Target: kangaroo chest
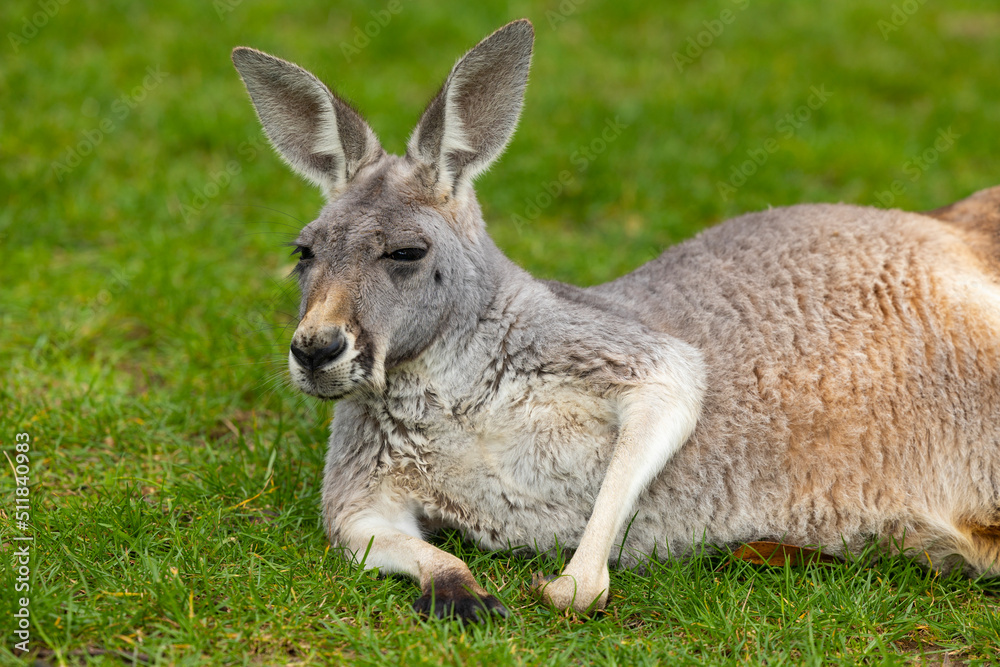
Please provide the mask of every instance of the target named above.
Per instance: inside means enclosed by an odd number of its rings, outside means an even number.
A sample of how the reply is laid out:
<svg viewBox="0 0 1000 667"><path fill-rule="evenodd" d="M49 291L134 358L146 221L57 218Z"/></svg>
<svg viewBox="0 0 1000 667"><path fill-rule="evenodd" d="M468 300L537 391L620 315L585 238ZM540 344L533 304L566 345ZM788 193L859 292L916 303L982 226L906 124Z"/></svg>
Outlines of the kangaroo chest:
<svg viewBox="0 0 1000 667"><path fill-rule="evenodd" d="M588 392L578 383L557 378L533 378L500 383L492 399L481 403L451 400L426 387L414 387L408 398L387 402L382 421L392 449L390 468L385 479L417 503L428 526L454 526L489 548L524 545L547 550L558 543L572 545L579 540L594 505L618 432L617 412L611 400Z"/></svg>

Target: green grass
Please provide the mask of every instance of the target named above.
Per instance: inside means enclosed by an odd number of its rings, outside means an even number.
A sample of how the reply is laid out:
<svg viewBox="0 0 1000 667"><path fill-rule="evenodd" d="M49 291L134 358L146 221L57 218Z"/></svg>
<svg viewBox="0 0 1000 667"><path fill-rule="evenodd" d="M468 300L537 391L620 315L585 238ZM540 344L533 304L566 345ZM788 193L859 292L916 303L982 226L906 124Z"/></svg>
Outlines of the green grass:
<svg viewBox="0 0 1000 667"><path fill-rule="evenodd" d="M482 553L450 533L439 537L515 613L483 628L418 620L409 609L418 589L409 581L356 570L328 548L319 523L318 492L331 406L305 400L283 385L281 371L296 299L285 242L319 210L321 195L292 175L260 141L259 125L227 55L235 44L254 45L309 67L363 110L389 150L400 152L420 112L460 53L507 20L528 15L536 24L537 48L521 128L503 159L477 186L490 231L512 258L539 276L590 285L620 275L708 225L741 212L805 201L873 203L898 180L894 205L917 210L940 206L1000 181L999 13L989 0L904 4L917 10L885 38L878 21L892 21L893 4L846 0L823 2L571 2L408 3L348 64L341 45L388 3L254 2L88 3L0 2L0 192L0 444L11 453L16 432L30 433L32 532L36 541L31 577L32 655L14 658L14 479L8 467L0 477L0 664L130 663L129 653L159 664L451 664L909 664L998 662L998 584L937 577L901 558L799 569L763 569L718 557L654 565L648 573L614 572L609 611L586 621L536 605L525 588L532 572L560 567L524 555ZM727 8L734 18L682 72L673 58ZM741 187L722 198L718 184L764 146L777 146ZM627 127L581 170L578 154L614 118ZM814 85L833 93L791 133L781 120L807 104ZM919 169L907 164L950 128L959 138ZM545 188L566 169L572 177L565 190L546 204ZM101 140L71 169L72 149ZM10 41L43 18L31 39Z"/></svg>

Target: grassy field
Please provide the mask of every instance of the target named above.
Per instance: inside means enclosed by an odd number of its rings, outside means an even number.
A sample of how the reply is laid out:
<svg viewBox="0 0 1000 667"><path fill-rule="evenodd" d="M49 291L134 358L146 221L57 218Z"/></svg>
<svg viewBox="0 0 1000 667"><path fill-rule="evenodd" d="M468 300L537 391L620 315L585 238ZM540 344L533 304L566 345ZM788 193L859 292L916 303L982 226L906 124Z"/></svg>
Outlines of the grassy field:
<svg viewBox="0 0 1000 667"><path fill-rule="evenodd" d="M480 627L419 620L409 608L418 591L411 581L355 570L329 549L318 520L318 492L331 405L306 400L285 386L282 372L296 299L286 241L320 209L321 195L289 172L267 146L228 55L233 45L253 45L305 65L360 107L389 151L401 152L410 129L456 58L492 29L523 15L536 23L536 52L521 127L504 158L477 186L491 233L513 259L539 276L590 285L622 274L709 225L740 212L807 201L841 201L921 210L936 207L1000 182L1000 15L994 2L720 0L661 3L583 0L422 3L305 2L289 3L225 0L158 3L10 0L0 3L0 192L0 444L12 459L0 476L0 664L337 664L810 664L1000 664L1000 584L936 576L903 559L772 570L718 557L665 563L644 574L613 572L609 609L587 621L537 606L525 588L533 570L557 571L559 564L506 553L482 553L450 533L438 538L514 611L511 618ZM15 658L17 552L30 534L30 654ZM24 531L15 522L15 436L29 434L30 526ZM609 122L621 130L611 142L594 143ZM564 170L569 184L550 195Z"/></svg>

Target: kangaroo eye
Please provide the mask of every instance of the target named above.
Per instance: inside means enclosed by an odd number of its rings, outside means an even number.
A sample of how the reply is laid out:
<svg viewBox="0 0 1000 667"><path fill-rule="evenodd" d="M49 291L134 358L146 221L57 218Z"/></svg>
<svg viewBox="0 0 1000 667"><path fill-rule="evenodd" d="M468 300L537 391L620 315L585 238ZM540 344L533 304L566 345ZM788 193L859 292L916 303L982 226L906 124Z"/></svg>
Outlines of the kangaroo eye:
<svg viewBox="0 0 1000 667"><path fill-rule="evenodd" d="M291 254L292 256L299 255L299 260L308 260L314 258L314 255L312 251L309 247L305 246L297 245Z"/></svg>
<svg viewBox="0 0 1000 667"><path fill-rule="evenodd" d="M426 254L428 250L421 248L403 248L384 255L383 256L395 261L410 262L422 259Z"/></svg>

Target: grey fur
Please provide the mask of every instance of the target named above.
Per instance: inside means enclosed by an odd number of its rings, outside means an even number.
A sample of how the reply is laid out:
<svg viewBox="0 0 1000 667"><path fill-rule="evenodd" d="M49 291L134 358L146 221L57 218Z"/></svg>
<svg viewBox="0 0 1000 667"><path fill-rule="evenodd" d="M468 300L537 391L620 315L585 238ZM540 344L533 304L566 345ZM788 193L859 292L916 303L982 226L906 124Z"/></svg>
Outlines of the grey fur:
<svg viewBox="0 0 1000 667"><path fill-rule="evenodd" d="M310 73L295 65L253 49L242 47L233 50L232 59L244 82L270 140L276 149L294 169L321 187L330 195L338 193L361 167L376 160L384 153L373 132L353 108L334 94Z"/></svg>
<svg viewBox="0 0 1000 667"><path fill-rule="evenodd" d="M291 377L305 393L338 399L325 472L323 510L330 539L370 566L408 573L422 581L422 610L435 586L466 617L502 608L472 577L464 563L422 541L425 530L452 525L485 547L578 548L563 577L537 584L541 596L558 607L582 610L607 601L608 561L633 565L653 553L683 555L703 539L714 547L767 538L841 553L877 541L913 549L935 567L997 574L1000 548L1000 273L1000 187L927 215L841 205L804 205L749 214L708 230L617 281L587 289L537 280L506 259L487 234L469 179L500 155L519 113L531 43L530 23L521 21L501 29L463 57L423 117L404 158L375 152L362 120L338 123L365 146L341 142L356 167L297 241L316 255L300 265L303 302L293 344L314 352L343 334L350 343L344 354L324 368L309 372L290 357ZM317 122L316 107L288 94L287 76L317 87L295 67L268 57L250 67L235 57L273 142L293 167L308 174L318 168L307 154ZM459 80L458 106L471 153L454 155L443 96ZM401 261L391 254L406 247L427 251L421 260Z"/></svg>
<svg viewBox="0 0 1000 667"><path fill-rule="evenodd" d="M426 109L409 142L407 155L432 167L436 178L447 192L468 183L500 155L512 136L522 107L533 45L533 28L528 20L520 20L511 23L489 36L457 62L438 94Z"/></svg>

